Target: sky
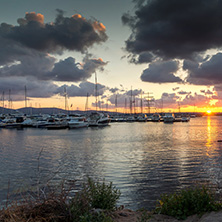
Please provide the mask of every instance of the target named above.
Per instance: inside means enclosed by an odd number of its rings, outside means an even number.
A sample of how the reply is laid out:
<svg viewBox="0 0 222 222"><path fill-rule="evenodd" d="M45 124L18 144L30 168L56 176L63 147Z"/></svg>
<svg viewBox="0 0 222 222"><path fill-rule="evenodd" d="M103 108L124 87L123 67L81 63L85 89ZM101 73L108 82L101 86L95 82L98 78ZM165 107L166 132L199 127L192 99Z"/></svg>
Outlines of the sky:
<svg viewBox="0 0 222 222"><path fill-rule="evenodd" d="M131 100L137 112L141 111L141 100L143 105L143 113L148 111L148 99L152 112L169 111L205 111L209 109L216 112L221 112L222 84L222 13L222 1L214 0L173 0L169 1L163 0L71 0L37 0L1 0L0 15L0 87L1 105L10 108L18 109L25 106L38 107L52 107L65 108L65 94L67 99L69 110L85 110L86 104L88 108L95 108L95 77L97 77L97 85L98 105L99 109L104 110L127 112ZM27 99L25 104L25 94Z"/></svg>

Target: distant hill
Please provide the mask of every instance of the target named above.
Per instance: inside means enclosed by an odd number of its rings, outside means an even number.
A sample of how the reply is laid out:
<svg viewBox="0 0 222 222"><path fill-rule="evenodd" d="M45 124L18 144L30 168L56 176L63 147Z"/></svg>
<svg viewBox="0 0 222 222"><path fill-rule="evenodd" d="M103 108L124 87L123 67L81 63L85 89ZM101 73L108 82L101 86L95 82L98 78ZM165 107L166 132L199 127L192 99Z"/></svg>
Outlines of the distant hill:
<svg viewBox="0 0 222 222"><path fill-rule="evenodd" d="M17 109L9 109L1 107L0 108L0 113L3 114L8 114L23 113L27 115L36 114L57 114L62 113L66 114L75 113L86 113L83 111L77 110L67 111L62 109L56 108L34 108L30 107Z"/></svg>

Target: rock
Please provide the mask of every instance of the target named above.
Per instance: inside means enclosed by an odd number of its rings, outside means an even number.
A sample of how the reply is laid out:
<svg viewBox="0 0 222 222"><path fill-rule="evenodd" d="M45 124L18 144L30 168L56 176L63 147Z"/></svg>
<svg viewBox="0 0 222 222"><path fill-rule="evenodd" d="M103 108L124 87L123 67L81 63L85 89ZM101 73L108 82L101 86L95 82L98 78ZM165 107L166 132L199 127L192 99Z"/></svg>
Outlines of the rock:
<svg viewBox="0 0 222 222"><path fill-rule="evenodd" d="M129 215L123 212L120 212L119 215L122 216L127 217Z"/></svg>
<svg viewBox="0 0 222 222"><path fill-rule="evenodd" d="M207 213L202 216L198 222L222 222L222 211L218 211L220 212L213 212Z"/></svg>

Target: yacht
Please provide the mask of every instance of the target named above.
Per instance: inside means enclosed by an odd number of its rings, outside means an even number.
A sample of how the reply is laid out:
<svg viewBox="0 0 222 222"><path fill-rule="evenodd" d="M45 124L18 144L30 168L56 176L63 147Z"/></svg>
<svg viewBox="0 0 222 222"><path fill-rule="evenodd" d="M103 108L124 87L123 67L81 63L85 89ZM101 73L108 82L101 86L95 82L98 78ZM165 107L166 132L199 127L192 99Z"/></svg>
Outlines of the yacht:
<svg viewBox="0 0 222 222"><path fill-rule="evenodd" d="M77 115L77 113L74 117L73 115L68 122L68 128L71 129L81 128L88 127L88 122L86 120L85 116Z"/></svg>
<svg viewBox="0 0 222 222"><path fill-rule="evenodd" d="M151 121L154 122L159 122L161 118L161 117L158 113L154 113L151 118Z"/></svg>
<svg viewBox="0 0 222 222"><path fill-rule="evenodd" d="M63 120L57 120L51 124L46 126L47 129L50 130L65 129L69 128L68 127L67 121Z"/></svg>
<svg viewBox="0 0 222 222"><path fill-rule="evenodd" d="M137 121L140 122L146 122L147 120L147 115L145 114L139 114L137 118Z"/></svg>
<svg viewBox="0 0 222 222"><path fill-rule="evenodd" d="M163 118L164 123L173 123L175 121L175 117L173 113L165 113L164 117Z"/></svg>
<svg viewBox="0 0 222 222"><path fill-rule="evenodd" d="M182 122L189 122L190 120L190 118L187 114L186 116L182 116L181 119Z"/></svg>
<svg viewBox="0 0 222 222"><path fill-rule="evenodd" d="M105 126L109 125L109 124L111 120L112 119L110 119L108 114L96 112L93 112L89 115L88 120L88 126L92 127L95 126Z"/></svg>

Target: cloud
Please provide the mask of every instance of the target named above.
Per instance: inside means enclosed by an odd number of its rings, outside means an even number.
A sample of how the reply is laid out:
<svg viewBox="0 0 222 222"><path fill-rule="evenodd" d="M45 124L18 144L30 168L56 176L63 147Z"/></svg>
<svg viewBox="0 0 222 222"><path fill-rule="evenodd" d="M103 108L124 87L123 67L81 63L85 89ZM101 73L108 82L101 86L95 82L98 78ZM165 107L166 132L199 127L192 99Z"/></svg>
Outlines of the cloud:
<svg viewBox="0 0 222 222"><path fill-rule="evenodd" d="M182 91L182 90L178 92L176 92L180 95L184 95L191 94L191 92Z"/></svg>
<svg viewBox="0 0 222 222"><path fill-rule="evenodd" d="M14 101L19 101L24 100L25 96L25 87L26 85L27 92L27 96L30 98L48 98L56 94L55 93L55 92L58 87L57 85L52 82L48 81L38 81L38 80L34 78L16 77L11 77L10 79L8 78L1 78L0 85L1 93L4 92L6 100L7 98L8 100L9 89L11 94L11 99Z"/></svg>
<svg viewBox="0 0 222 222"><path fill-rule="evenodd" d="M91 75L97 71L103 71L106 64L101 58L92 58L92 55L87 54L81 63L76 62L75 58L70 57L59 61L53 56L48 53L52 53L64 50L84 51L93 45L93 44L102 42L107 39L105 26L101 23L95 20L88 20L77 14L70 17L64 17L63 12L64 11L58 10L58 14L54 22L50 23L44 23L44 17L42 14L33 12L30 13L26 13L25 17L18 19L18 25L14 26L4 23L0 24L0 78L13 77L24 77L36 79L36 81L69 81L76 82L83 81L91 77Z"/></svg>
<svg viewBox="0 0 222 222"><path fill-rule="evenodd" d="M175 0L167 1L159 0L143 1L137 0L133 2L137 3L134 14L126 13L122 16L122 22L131 28L132 32L126 43L126 48L130 53L138 55L145 52L152 53L160 57L167 59L180 58L180 59L191 58L197 53L203 52L209 49L218 48L222 46L222 32L221 30L222 16L221 12L222 8L222 2L217 0L207 1L209 0L194 0L196 1L188 0Z"/></svg>
<svg viewBox="0 0 222 222"><path fill-rule="evenodd" d="M180 87L176 87L171 89L174 91L179 90Z"/></svg>
<svg viewBox="0 0 222 222"><path fill-rule="evenodd" d="M140 102L140 96L142 92L143 94L143 90L141 89L133 89L135 90L130 90L126 91L123 93L119 93L111 94L113 95L109 96L109 99L108 99L111 104L111 106L115 106L117 100L117 106L120 107L125 107L126 104L129 108L130 101L132 100L135 101L136 105L137 104L139 100ZM132 95L132 99L131 100L131 95Z"/></svg>
<svg viewBox="0 0 222 222"><path fill-rule="evenodd" d="M70 57L64 60L60 60L57 64L56 62L53 69L51 72L46 73L46 78L51 79L55 81L72 81L76 82L85 80L91 77L92 74L98 69L103 72L103 68L107 63L102 61L102 59L85 59L83 64L77 63L76 63L74 58Z"/></svg>
<svg viewBox="0 0 222 222"><path fill-rule="evenodd" d="M3 38L11 40L29 48L35 49L40 51L49 52L55 52L62 49L73 50L83 52L94 44L103 42L107 40L106 30L105 26L101 23L97 21L88 20L80 15L74 15L70 17L64 17L64 12L61 10L57 10L57 16L54 22L48 23L44 23L44 17L42 14L33 12L29 13L26 13L25 18L18 18L18 26L12 26L5 23L1 24L0 29L0 34Z"/></svg>
<svg viewBox="0 0 222 222"><path fill-rule="evenodd" d="M187 69L188 73L188 76L186 81L189 83L197 85L210 85L221 84L222 82L222 77L221 73L222 67L222 53L216 53L218 54L212 56L209 60L205 61L202 63L196 63L188 61L184 61L184 69Z"/></svg>
<svg viewBox="0 0 222 222"><path fill-rule="evenodd" d="M180 103L181 105L186 106L191 106L204 107L209 106L211 99L211 97L208 97L204 95L201 95L196 93L193 95L186 95L186 96Z"/></svg>
<svg viewBox="0 0 222 222"><path fill-rule="evenodd" d="M143 91L142 89L133 89L135 90L130 90L125 93L125 95L129 96L133 95L131 96L136 96L140 95Z"/></svg>
<svg viewBox="0 0 222 222"><path fill-rule="evenodd" d="M93 59L85 58L83 63L76 63L75 59L71 57L65 59L58 62L56 62L56 59L48 54L36 52L36 53L33 52L28 55L24 55L20 56L15 64L10 64L0 67L0 77L13 76L29 76L29 77L33 76L39 80L64 81L69 81L76 82L85 80L91 77L92 74L97 70L103 71L104 67L107 63L102 61L102 59Z"/></svg>
<svg viewBox="0 0 222 222"><path fill-rule="evenodd" d="M57 89L58 90L54 91L62 96L64 95L64 87L66 87L66 91L69 97L86 97L87 95L90 96L95 96L95 84L90 82L86 82L88 81L78 84L80 85L78 86L72 84L71 86L65 85L63 85L57 88ZM97 86L97 95L99 96L103 95L107 88L106 86L98 83Z"/></svg>
<svg viewBox="0 0 222 222"><path fill-rule="evenodd" d="M206 95L213 95L214 93L208 89L207 91L205 90L200 90L200 92L205 94Z"/></svg>
<svg viewBox="0 0 222 222"><path fill-rule="evenodd" d="M116 87L114 88L110 88L109 91L113 93L115 93L120 90Z"/></svg>
<svg viewBox="0 0 222 222"><path fill-rule="evenodd" d="M155 106L158 108L175 108L173 109L177 108L178 104L177 100L180 98L180 97L175 94L177 93L168 93L164 92L164 94L163 92L160 99L156 99L155 102Z"/></svg>
<svg viewBox="0 0 222 222"><path fill-rule="evenodd" d="M176 61L168 61L164 62L159 62L151 63L148 68L144 70L141 76L141 80L145 82L162 83L163 83L182 82L182 78L181 80L180 78L175 76L174 73L179 69L178 62Z"/></svg>

